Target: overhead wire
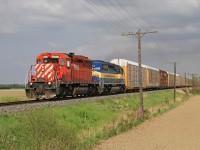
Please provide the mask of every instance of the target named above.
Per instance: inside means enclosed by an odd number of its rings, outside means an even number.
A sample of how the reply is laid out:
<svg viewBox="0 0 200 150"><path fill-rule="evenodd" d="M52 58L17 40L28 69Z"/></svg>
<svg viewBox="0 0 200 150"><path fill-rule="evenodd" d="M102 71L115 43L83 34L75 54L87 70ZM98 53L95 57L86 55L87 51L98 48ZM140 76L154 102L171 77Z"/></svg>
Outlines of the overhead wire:
<svg viewBox="0 0 200 150"><path fill-rule="evenodd" d="M139 23L138 22L132 15L132 13L131 13L127 10L125 9L123 5L118 1L120 0L115 0L118 4L126 13L127 14L134 20L136 20L138 24L142 29L147 30L146 27L144 27ZM133 2L135 1L129 0L130 4L131 2L132 7L134 7L141 16L145 22L147 22L148 26L151 28L152 28L151 25L149 25L147 21L145 20L144 13L140 10L142 9L137 8L137 5L134 3ZM159 49L161 49L157 43L151 36L150 34L150 37L148 35L147 38L154 42L156 47ZM165 55L162 56L163 58L167 56ZM161 53L160 50L159 53ZM148 40L146 40L148 41L150 40Z"/></svg>
<svg viewBox="0 0 200 150"><path fill-rule="evenodd" d="M119 23L115 21L115 20L112 16L111 17L109 13L102 9L96 6L98 5L91 0L85 0L98 11L102 14L103 14L104 17L108 17L112 20L111 21L115 23L115 27L118 23L119 25ZM118 3L118 7L121 7L127 15L137 22L138 25L142 28L144 27L139 23L137 21L131 14L127 11L126 10L122 4L117 0L115 1ZM107 21L100 16L85 5L82 2L82 6L83 5L88 9L94 13L94 14L98 16L102 19L108 23ZM106 7L115 17L119 19L119 16L115 15L114 14L114 13L110 8ZM109 0L106 1L109 2L115 9L116 5L114 4L113 3L113 2ZM129 23L130 23L135 27L139 27L137 26L129 19L128 18ZM102 5L106 6L104 2L101 0L100 1L104 4ZM120 28L121 32L122 31L121 27L120 27L116 27L119 29ZM122 18L125 18L123 15ZM80 0L79 2L81 3ZM119 13L122 14L124 13Z"/></svg>
<svg viewBox="0 0 200 150"><path fill-rule="evenodd" d="M105 9L98 7L96 3L92 0L84 0L87 2L91 5L97 10L101 13L106 17L112 21L114 23L119 26L121 26L119 27L123 29L124 27L123 23L122 25L121 22L116 21L116 19L114 19L114 17L108 13Z"/></svg>
<svg viewBox="0 0 200 150"><path fill-rule="evenodd" d="M136 6L138 5L133 1L135 0L129 0L130 2L137 11L138 13L143 19L147 24L149 26L150 30L153 30L153 28L145 18L146 18L143 12L139 7L140 6ZM153 37L154 36L150 35L146 37L151 40L151 41L155 43L155 46L160 50L156 50L160 53L161 53L162 57L167 59L168 61L169 57L168 59L168 55L166 55L161 52L163 48L161 48L161 47Z"/></svg>
<svg viewBox="0 0 200 150"><path fill-rule="evenodd" d="M98 4L92 0L84 0L93 8L88 7L85 3L80 2L80 0L78 0L80 4L84 6L86 8L91 12L97 16L102 20L108 24L115 27L115 28L119 33L119 29L122 33L124 29L129 26L129 27L134 26L132 27L138 28L138 27L142 29L147 30L147 26L143 27L143 25L138 22L129 10L127 10L123 4L117 0L115 0L115 4L112 0L106 0L107 4L109 3L112 7L110 9L108 5L107 7L105 1L101 0L98 1L98 3L100 2L104 8L98 6ZM150 24L146 19L145 15L138 5L136 3L134 0L129 0L130 6L134 8L137 12L147 24L148 28L151 29L153 28ZM168 55L164 54L163 53L162 48L163 49L151 35L146 37L145 36L144 40L151 41L154 43L157 48L155 50L159 53L155 53L163 56L161 57L164 58L165 58L167 63L168 59ZM120 22L120 19L125 19L125 21L123 24ZM115 13L116 10L121 13ZM121 8L122 9L117 9L117 8ZM135 22L132 21L134 20Z"/></svg>
<svg viewBox="0 0 200 150"><path fill-rule="evenodd" d="M153 37L154 36L150 35L144 38L149 40L148 41L150 40L151 41L154 43L156 44L154 45L158 48L154 50L156 50L159 54L160 56L161 54L163 59L164 57L166 60L167 61L163 64L166 64L168 60L169 60L168 55L164 54L165 50L164 52L162 47L161 49L161 47L156 41ZM134 0L129 0L130 5L134 8L135 8L135 9L141 17L147 24L149 29L152 30L153 30L153 28L148 21L147 21L145 16L143 12L140 8L136 3ZM148 30L147 28L146 30Z"/></svg>
<svg viewBox="0 0 200 150"><path fill-rule="evenodd" d="M121 27L117 26L119 25L114 24L109 21L108 22L105 18L104 20L105 15L104 13L104 17L103 17L87 6L85 3L81 2L81 0L77 0L76 2L78 2L80 4L90 12L97 16L99 18L107 24L115 28L116 32L117 31L121 30L122 31ZM107 19L107 16L106 17Z"/></svg>
<svg viewBox="0 0 200 150"><path fill-rule="evenodd" d="M135 7L135 9L138 13L140 15L150 28L151 30L153 28L149 22L147 21L145 16L143 12L140 8L136 3L134 0L129 0L129 1L131 5L131 7L132 5L134 9Z"/></svg>
<svg viewBox="0 0 200 150"><path fill-rule="evenodd" d="M128 18L127 19L127 14L126 16L127 12L124 13L122 10L123 8L124 11L124 7L118 2L119 3L113 3L113 1L111 0L107 0L107 2L109 2L114 8L118 8L116 7L120 8L121 6L122 9L117 9L117 11L121 12L118 14L122 15L120 16L126 20L123 22L127 23L128 22L134 26L134 27L139 28L139 26L135 24L138 23L136 19L135 18L131 18L136 22L132 22L132 20Z"/></svg>
<svg viewBox="0 0 200 150"><path fill-rule="evenodd" d="M132 28L133 26L137 28L138 28L138 26L128 18L125 16L124 16L122 11L118 9L117 11L116 8L117 7L112 1L108 0L106 0L107 3L104 3L106 2L103 0L98 0L98 3L100 2L103 6L105 6L107 10L111 12L114 17L121 21L121 22L118 23L125 25L124 26L123 30L126 29L128 28L126 27ZM111 7L112 5L112 9L113 7L117 12L121 12L120 13L116 13L110 8L105 4L107 4L109 3ZM95 0L91 0L89 1L94 3ZM98 4L97 5L96 3L96 7L99 7L97 6ZM99 9L101 9L100 7ZM124 23L121 23L122 22Z"/></svg>
<svg viewBox="0 0 200 150"><path fill-rule="evenodd" d="M98 12L106 18L108 18L116 25L114 26L118 26L117 28L121 31L121 34L127 27L131 27L132 28L132 26L130 26L125 20L123 24L119 22L116 21L113 17L117 18L118 20L126 18L121 14L123 13L120 13L121 17L117 14L113 12L115 11L110 10L112 9L108 7L107 7L105 3L106 2L104 2L101 0L97 1L100 2L107 8L108 12L109 11L114 15L112 16L104 9L97 6L98 4L93 1L95 0L86 0L84 1L88 3L97 11L91 10L92 9L88 7L88 6L84 4L79 1L79 3L82 3L80 4L85 6L83 7L85 7L91 12L98 16L98 17L102 19L104 17L102 17L98 15L97 15L96 11ZM110 1L105 1L108 2L114 7L112 8L115 8L114 4ZM129 21L134 27L138 27L136 25L129 20ZM110 22L109 24L112 26L113 26ZM125 26L122 27L122 25L123 25ZM106 20L104 19L103 19L104 21ZM107 21L106 21L107 23L109 22ZM120 27L119 24L121 25Z"/></svg>
<svg viewBox="0 0 200 150"><path fill-rule="evenodd" d="M128 12L130 11L127 11L123 5L118 1L120 0L115 0L118 4L124 11L130 18L131 16L131 20L132 19L138 24L141 29L145 29L144 28L132 15ZM131 21L130 20L130 22L131 22Z"/></svg>
<svg viewBox="0 0 200 150"><path fill-rule="evenodd" d="M149 25L147 21L145 19L144 14L141 9L138 8L138 9L136 9L139 14L140 16L141 14L141 18L142 17L144 21L146 21L149 27L152 28L151 25ZM119 1L120 0L116 0L117 2L124 10L131 18L135 20L135 18L131 15L132 14L128 12ZM157 43L152 37L151 35L147 36L148 40L150 37L151 41L153 41L154 42L156 47L159 49L161 49L159 45ZM138 7L137 6L133 0L129 0L131 3L133 7L134 5L134 8L136 8ZM140 23L137 22L141 28L142 28L146 30L147 30L145 26L144 28ZM159 54L160 52L161 54L163 58L167 56L168 55L162 55L163 54L159 51L158 50Z"/></svg>
<svg viewBox="0 0 200 150"><path fill-rule="evenodd" d="M99 0L98 2L100 2L108 11L112 13L112 17L113 16L120 21L124 18L119 17L111 8L109 8L103 0ZM125 28L129 26L130 28L129 24L126 23L124 24L120 22L118 23L122 24ZM108 3L108 0L107 1Z"/></svg>

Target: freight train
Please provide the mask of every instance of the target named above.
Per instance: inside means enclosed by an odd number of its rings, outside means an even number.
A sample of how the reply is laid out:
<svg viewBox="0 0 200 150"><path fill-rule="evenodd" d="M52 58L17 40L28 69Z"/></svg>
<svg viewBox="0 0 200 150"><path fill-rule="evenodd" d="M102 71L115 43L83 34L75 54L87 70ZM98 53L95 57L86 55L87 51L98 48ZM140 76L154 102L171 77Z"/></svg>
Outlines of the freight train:
<svg viewBox="0 0 200 150"><path fill-rule="evenodd" d="M152 67L146 65L142 65L142 83L143 89L158 89L173 88L174 86L174 73L170 73L166 71L162 70ZM110 62L117 65L118 65L122 67L124 71L125 84L126 90L140 89L139 88L139 82L138 71L139 71L138 67L139 67L138 63L137 63L123 59L114 59ZM192 79L186 78L177 74L176 75L176 87L191 86L192 84Z"/></svg>
<svg viewBox="0 0 200 150"><path fill-rule="evenodd" d="M28 74L26 87L25 89L27 98L43 99L60 98L64 98L70 96L74 97L77 96L90 96L103 94L122 93L126 91L135 90L139 90L138 71L138 64L124 59L114 59L110 62L106 62L101 60L92 60L85 56L77 55L70 53L51 52L49 53L42 53L37 56L35 64L31 66L30 70ZM148 66L142 64L142 77L143 85L142 83L144 89L153 89L170 88L174 86L173 82L174 74ZM177 87L184 87L186 82L188 87L191 85L191 81L189 78L185 83L185 78L178 75L176 77L176 83Z"/></svg>

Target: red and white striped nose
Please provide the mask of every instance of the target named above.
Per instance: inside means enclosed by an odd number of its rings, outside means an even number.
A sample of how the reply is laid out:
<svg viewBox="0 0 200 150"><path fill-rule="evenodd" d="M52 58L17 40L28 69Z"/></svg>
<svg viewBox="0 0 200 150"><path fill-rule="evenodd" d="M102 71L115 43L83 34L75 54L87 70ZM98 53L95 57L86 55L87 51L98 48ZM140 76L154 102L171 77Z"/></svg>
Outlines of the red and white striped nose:
<svg viewBox="0 0 200 150"><path fill-rule="evenodd" d="M53 81L54 79L54 65L52 64L37 64L35 69L36 71L36 77L38 78L42 78L46 81Z"/></svg>

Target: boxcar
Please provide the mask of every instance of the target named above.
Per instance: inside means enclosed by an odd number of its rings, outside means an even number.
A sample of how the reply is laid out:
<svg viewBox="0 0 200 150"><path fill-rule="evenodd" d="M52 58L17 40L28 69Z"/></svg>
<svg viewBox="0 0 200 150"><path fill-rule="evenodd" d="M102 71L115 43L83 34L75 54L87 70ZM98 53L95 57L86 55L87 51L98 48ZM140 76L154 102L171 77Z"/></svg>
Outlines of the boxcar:
<svg viewBox="0 0 200 150"><path fill-rule="evenodd" d="M187 78L187 86L193 86L193 84L192 79Z"/></svg>
<svg viewBox="0 0 200 150"><path fill-rule="evenodd" d="M174 85L174 74L169 72L168 73L168 87L173 87Z"/></svg>
<svg viewBox="0 0 200 150"><path fill-rule="evenodd" d="M168 86L168 75L166 71L160 70L159 71L159 87L162 88L167 88Z"/></svg>
<svg viewBox="0 0 200 150"><path fill-rule="evenodd" d="M181 76L180 77L180 85L181 87L185 86L185 77Z"/></svg>
<svg viewBox="0 0 200 150"><path fill-rule="evenodd" d="M139 71L138 63L130 61L123 59L114 59L110 62L116 64L122 67L124 71L125 81L125 85L127 90L130 90L139 89L139 84L138 69ZM146 88L146 68L143 64L142 66L142 84L143 88Z"/></svg>
<svg viewBox="0 0 200 150"><path fill-rule="evenodd" d="M159 69L148 66L144 66L146 67L146 88L150 89L153 88L158 88L159 86Z"/></svg>
<svg viewBox="0 0 200 150"><path fill-rule="evenodd" d="M176 86L179 87L181 86L181 79L179 75L177 73L176 76Z"/></svg>

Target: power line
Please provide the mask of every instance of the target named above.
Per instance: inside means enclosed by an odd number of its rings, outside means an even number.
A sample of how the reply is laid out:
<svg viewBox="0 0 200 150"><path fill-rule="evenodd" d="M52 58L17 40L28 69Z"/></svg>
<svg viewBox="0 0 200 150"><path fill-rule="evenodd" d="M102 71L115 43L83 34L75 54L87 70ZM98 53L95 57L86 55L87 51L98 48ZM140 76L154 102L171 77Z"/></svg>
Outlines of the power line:
<svg viewBox="0 0 200 150"><path fill-rule="evenodd" d="M107 3L109 3L116 10L116 12L119 12L119 13L116 13L116 16L117 14L120 15L122 19L126 19L123 23L128 24L129 23L129 24L132 24L134 27L138 28L136 24L132 22L132 20L131 20L122 14L124 14L123 11L121 9L116 9L116 7L118 7L116 4L116 3L113 3L113 1L112 0L106 0ZM127 18L127 19L126 18ZM129 26L130 26L130 25ZM131 26L132 27L132 26Z"/></svg>
<svg viewBox="0 0 200 150"><path fill-rule="evenodd" d="M150 29L154 29L153 28L148 21L147 21L145 16L143 12L140 8L136 3L136 2L133 1L135 0L129 0L130 3L133 8L135 8L135 9L138 13L148 25L150 28Z"/></svg>
<svg viewBox="0 0 200 150"><path fill-rule="evenodd" d="M180 64L180 62L172 61L174 62L169 62L169 63L174 65L174 104L176 101L176 75L177 69L176 71L177 65L178 64Z"/></svg>
<svg viewBox="0 0 200 150"><path fill-rule="evenodd" d="M85 7L91 12L97 16L105 22L110 25L115 27L118 32L118 30L123 31L121 30L125 28L125 23L128 27L129 26L125 20L124 24L118 21L116 21L116 17L119 20L121 20L120 19L119 15L115 13L112 9L107 6L103 0L97 1L100 2L105 6L105 7L104 9L100 7L96 6L99 5L91 0L86 0L90 5L94 9L98 11L101 15L99 15L93 10L86 5L82 3L79 0L79 4L80 2ZM118 7L122 9L118 9L118 11L122 18L127 18L128 20L128 22L134 26L134 27L138 27L131 21L133 20L128 19L129 18L123 16L123 13L125 16L125 13L134 20L143 28L143 26L130 14L128 10L126 10L124 6L118 1L120 0L115 0L116 3L115 4L111 1L109 0L105 1L110 4L116 11L116 7ZM162 54L162 58L165 58L167 63L168 59L168 58L165 57L168 55L163 54L163 50L159 51L157 49L162 49L156 41L151 37L151 36L147 38L149 39L153 42L154 42L156 47L157 47L156 51L158 51L159 52L155 54L159 54L158 53ZM137 6L135 2L131 0L129 0L129 1L140 14L144 19L144 14L140 8L137 8ZM108 20L104 18L107 18L111 21L106 21ZM118 6L116 4L117 2ZM106 8L107 8L107 10L105 9ZM101 16L103 15L104 17ZM109 13L110 12L112 13Z"/></svg>
<svg viewBox="0 0 200 150"><path fill-rule="evenodd" d="M116 1L119 5L125 12L128 16L129 16L139 25L141 29L144 29L142 25L128 12L130 11L127 11L123 5L117 0ZM132 23L130 20L128 21L131 23ZM137 28L138 28L138 27L137 26Z"/></svg>
<svg viewBox="0 0 200 150"><path fill-rule="evenodd" d="M110 19L115 25L115 26L119 26L117 28L120 30L125 29L123 28L127 28L123 25L126 24L128 26L129 26L125 20L124 24L120 23L122 22L117 22L113 17L113 16L106 11L106 10L99 7L98 7L96 3L91 0L86 0L87 4L88 3L101 14L105 17ZM120 19L120 17L116 14L108 7L106 5L102 0L100 0L101 4L102 2L103 4L115 17L116 18ZM85 5L79 1L79 3L81 3L85 7L91 12L98 16L99 16L98 14L93 11ZM131 21L131 20L127 18L128 22L133 25L133 26L137 28L137 26L132 22ZM114 5L113 2L110 1L110 0L106 1L108 2L112 5L114 6L114 7L112 8L116 8L115 7ZM120 16L121 14L122 18L126 18L122 15L124 13L120 13ZM135 21L137 21L136 19L132 17ZM123 11L119 10L117 10L121 12ZM125 8L121 8L124 9L125 11ZM121 7L123 7L122 4ZM103 18L101 17L100 17L101 19ZM106 20L104 19L103 19L104 21ZM119 1L118 3L120 4Z"/></svg>
<svg viewBox="0 0 200 150"><path fill-rule="evenodd" d="M138 13L140 15L150 28L152 31L153 28L148 21L147 21L145 16L143 12L140 8L136 3L136 2L133 1L135 0L129 0L130 3L133 8L135 8L135 9ZM155 41L151 35L146 38L150 39L153 43L154 42L157 48L162 50L157 51L160 53L164 52L162 51L163 47L162 49L161 46ZM167 56L168 55L162 54L163 56L163 58ZM168 58L165 59L168 60Z"/></svg>
<svg viewBox="0 0 200 150"><path fill-rule="evenodd" d="M120 25L118 25L119 24L115 21L116 20L111 17L109 17L109 14L105 11L96 6L94 2L89 0L85 0L98 11L102 14L105 15L103 16L109 19L115 24L116 24L116 26L119 26L120 31L121 29Z"/></svg>
<svg viewBox="0 0 200 150"><path fill-rule="evenodd" d="M110 13L106 12L105 9L98 7L96 3L92 0L85 0L89 3L99 11L99 12L103 14L104 13L106 14L104 16L110 19L112 20L110 21L112 21L118 25L118 23L120 27L121 26L120 28L124 29L123 28L125 27L124 24L123 24L115 19L113 17ZM104 5L107 9L108 7L108 10L112 12L110 8L105 5Z"/></svg>
<svg viewBox="0 0 200 150"><path fill-rule="evenodd" d="M117 31L119 32L120 29L122 31L121 27L117 26L119 25L113 24L105 19L100 15L96 13L96 12L91 9L85 4L79 0L77 0L77 2L87 9L89 11L105 22L107 24L114 27L116 30ZM104 13L103 12L104 17L108 18L107 17L107 15L106 17Z"/></svg>
<svg viewBox="0 0 200 150"><path fill-rule="evenodd" d="M111 12L114 17L115 15L115 18L119 19L117 20L122 20L122 18L121 18L116 14L115 14L113 10L106 5L103 0L99 0L99 2L100 2ZM120 22L118 23L126 28L126 26ZM129 26L127 23L125 24L128 26ZM111 2L109 0L107 1Z"/></svg>

